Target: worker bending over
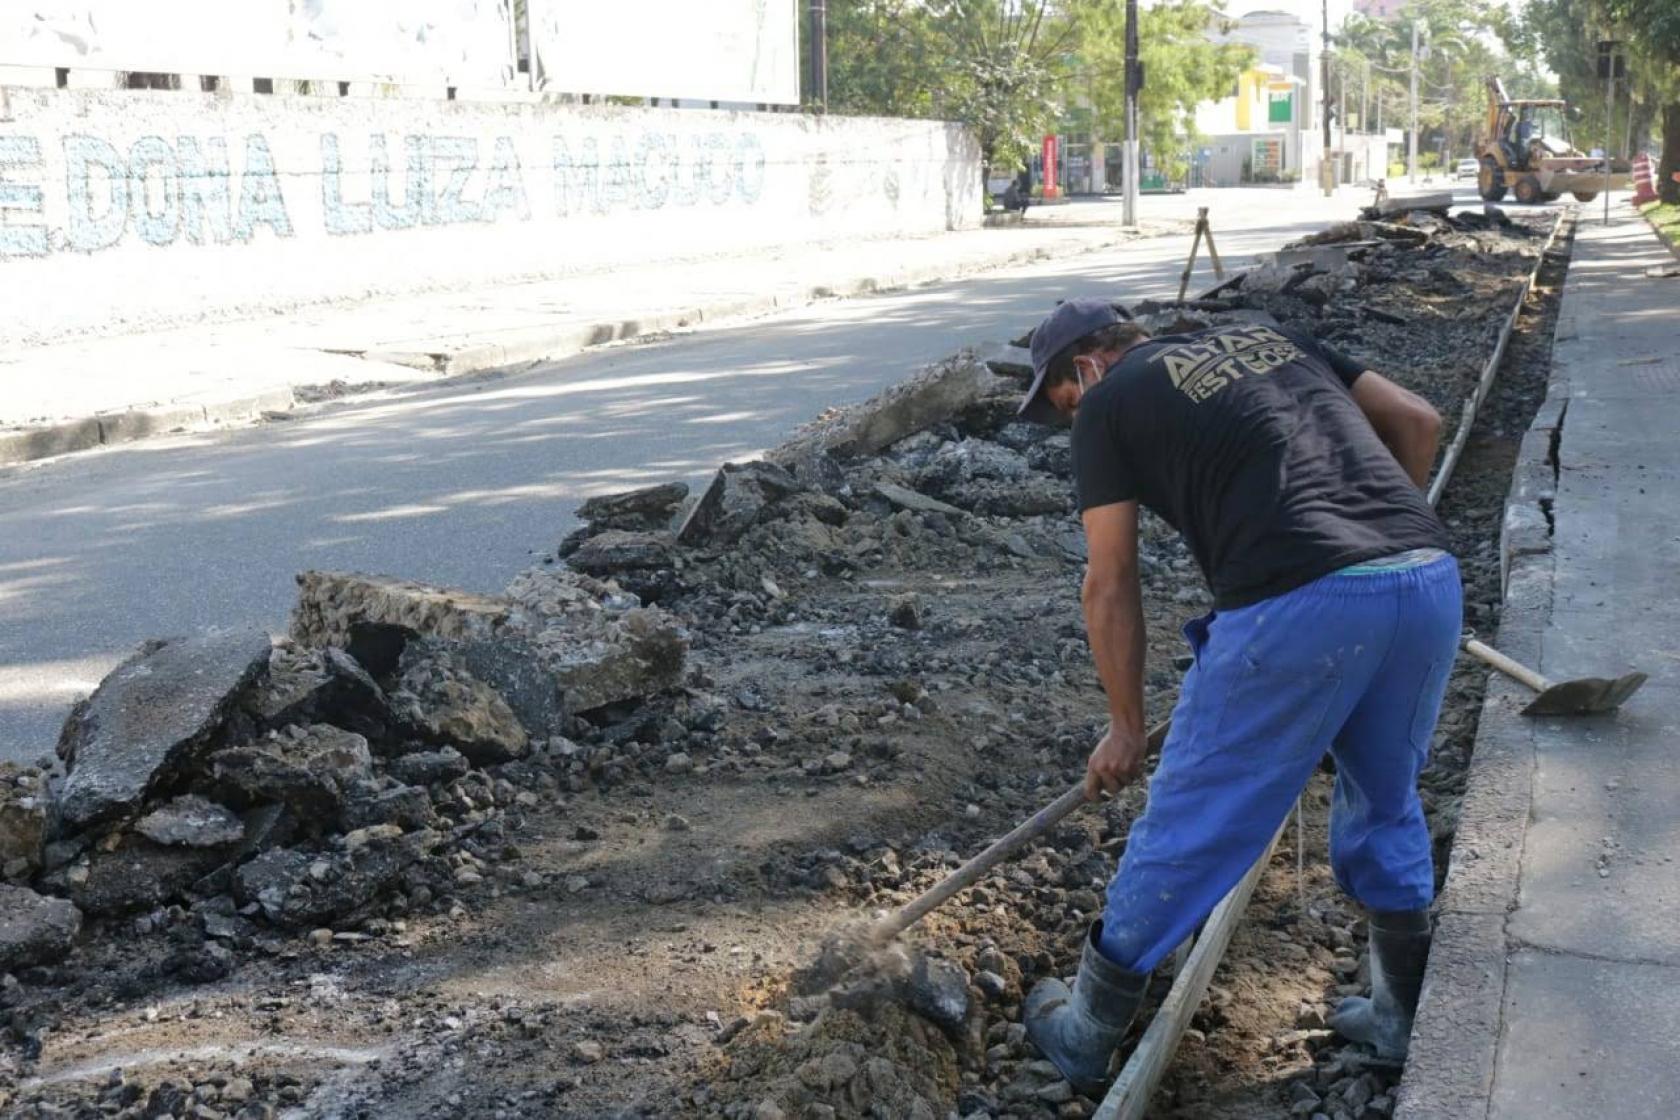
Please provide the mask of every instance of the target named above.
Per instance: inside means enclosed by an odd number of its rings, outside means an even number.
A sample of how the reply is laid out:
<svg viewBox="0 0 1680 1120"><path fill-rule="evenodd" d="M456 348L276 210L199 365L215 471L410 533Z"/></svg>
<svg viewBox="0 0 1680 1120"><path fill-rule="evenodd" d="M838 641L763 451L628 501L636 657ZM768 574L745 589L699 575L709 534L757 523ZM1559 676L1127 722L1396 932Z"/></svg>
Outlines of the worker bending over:
<svg viewBox="0 0 1680 1120"><path fill-rule="evenodd" d="M1020 411L1030 420L1072 417L1075 476L1089 554L1083 597L1089 640L1109 705L1110 727L1088 759L1087 792L1116 792L1141 772L1145 757L1143 681L1145 638L1138 565L1138 506L1145 506L1181 533L1211 588L1215 610L1184 628L1194 653L1141 817L1134 823L1102 915L1089 929L1074 987L1050 979L1035 985L1024 1007L1029 1037L1078 1089L1089 1092L1104 1084L1112 1055L1138 1008L1151 970L1198 926L1267 847L1327 749L1337 763L1329 851L1337 883L1369 910L1372 995L1344 1000L1330 1022L1343 1036L1398 1059L1406 1050L1429 944L1433 876L1430 836L1417 791L1461 629L1461 585L1444 528L1422 492L1438 446L1439 416L1426 401L1297 332L1254 323L1153 338L1105 300L1063 302L1031 336L1034 380Z"/></svg>

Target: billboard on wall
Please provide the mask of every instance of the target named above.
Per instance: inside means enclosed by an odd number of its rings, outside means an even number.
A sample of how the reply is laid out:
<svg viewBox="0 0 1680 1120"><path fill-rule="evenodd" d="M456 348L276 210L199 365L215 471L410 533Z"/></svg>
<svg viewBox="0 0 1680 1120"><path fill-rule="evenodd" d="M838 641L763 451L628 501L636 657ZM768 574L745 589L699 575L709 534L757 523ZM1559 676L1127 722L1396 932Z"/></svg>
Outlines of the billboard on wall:
<svg viewBox="0 0 1680 1120"><path fill-rule="evenodd" d="M798 0L609 0L527 0L532 40L544 88L562 92L794 105L799 99Z"/></svg>
<svg viewBox="0 0 1680 1120"><path fill-rule="evenodd" d="M404 0L400 3L342 0L5 0L0 3L0 65L255 77L501 87L512 77L513 33L510 0Z"/></svg>

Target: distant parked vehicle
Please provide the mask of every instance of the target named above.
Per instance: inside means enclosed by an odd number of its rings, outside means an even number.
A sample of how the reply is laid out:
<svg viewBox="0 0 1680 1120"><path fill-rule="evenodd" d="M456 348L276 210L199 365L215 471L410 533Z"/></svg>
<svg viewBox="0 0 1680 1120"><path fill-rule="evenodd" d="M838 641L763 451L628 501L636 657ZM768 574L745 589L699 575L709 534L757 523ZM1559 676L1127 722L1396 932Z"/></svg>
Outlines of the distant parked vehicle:
<svg viewBox="0 0 1680 1120"><path fill-rule="evenodd" d="M1455 179L1478 178L1480 168L1479 160L1472 158L1458 160L1455 166Z"/></svg>

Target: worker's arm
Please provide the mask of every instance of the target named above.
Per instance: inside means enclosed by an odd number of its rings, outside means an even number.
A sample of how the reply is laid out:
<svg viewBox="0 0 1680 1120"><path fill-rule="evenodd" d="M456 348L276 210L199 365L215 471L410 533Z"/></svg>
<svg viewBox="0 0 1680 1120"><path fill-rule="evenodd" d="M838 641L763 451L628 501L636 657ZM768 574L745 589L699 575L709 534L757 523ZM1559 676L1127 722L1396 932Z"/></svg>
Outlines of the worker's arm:
<svg viewBox="0 0 1680 1120"><path fill-rule="evenodd" d="M1438 447L1441 419L1436 410L1423 398L1372 371L1366 371L1355 379L1351 386L1352 395L1378 436L1420 489L1426 488Z"/></svg>
<svg viewBox="0 0 1680 1120"><path fill-rule="evenodd" d="M1087 797L1094 799L1101 791L1116 792L1142 771L1146 745L1144 725L1143 674L1145 655L1145 626L1142 612L1137 549L1138 509L1135 500L1089 508L1083 515L1089 558L1083 592L1083 607L1094 661L1108 700L1111 727L1090 756L1085 784Z"/></svg>

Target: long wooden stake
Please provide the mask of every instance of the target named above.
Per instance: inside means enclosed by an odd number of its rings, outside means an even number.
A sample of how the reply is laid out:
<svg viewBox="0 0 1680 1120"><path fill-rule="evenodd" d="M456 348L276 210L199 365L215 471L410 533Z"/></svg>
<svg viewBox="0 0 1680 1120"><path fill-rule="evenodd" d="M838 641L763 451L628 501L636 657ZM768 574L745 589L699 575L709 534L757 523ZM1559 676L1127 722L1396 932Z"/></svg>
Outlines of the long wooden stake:
<svg viewBox="0 0 1680 1120"><path fill-rule="evenodd" d="M1214 241L1211 225L1204 221L1205 228L1205 236L1210 257L1216 276L1216 280L1222 281L1224 277L1224 271Z"/></svg>
<svg viewBox="0 0 1680 1120"><path fill-rule="evenodd" d="M1287 823L1287 818L1258 860L1212 912L1187 961L1126 1064L1093 1116L1093 1120L1141 1120L1191 1019L1199 1005L1256 886Z"/></svg>
<svg viewBox="0 0 1680 1120"><path fill-rule="evenodd" d="M1207 207L1199 207L1191 250L1182 274L1178 295L1178 302L1183 303L1188 284L1204 233L1207 231Z"/></svg>

